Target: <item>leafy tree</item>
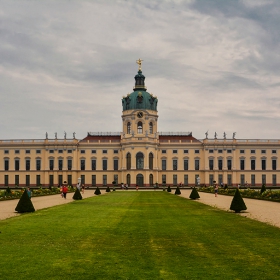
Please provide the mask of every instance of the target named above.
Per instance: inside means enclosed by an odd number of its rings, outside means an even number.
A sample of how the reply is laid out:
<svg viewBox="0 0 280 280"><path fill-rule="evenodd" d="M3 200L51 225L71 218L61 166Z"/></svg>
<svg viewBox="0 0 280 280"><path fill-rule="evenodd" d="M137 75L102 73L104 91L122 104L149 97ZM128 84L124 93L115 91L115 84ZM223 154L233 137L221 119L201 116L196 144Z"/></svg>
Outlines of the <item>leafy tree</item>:
<svg viewBox="0 0 280 280"><path fill-rule="evenodd" d="M170 184L167 189L167 192L171 192L171 189Z"/></svg>
<svg viewBox="0 0 280 280"><path fill-rule="evenodd" d="M96 195L100 195L101 193L100 189L97 187L94 193Z"/></svg>
<svg viewBox="0 0 280 280"><path fill-rule="evenodd" d="M107 186L106 191L106 192L110 192L110 190L109 186Z"/></svg>
<svg viewBox="0 0 280 280"><path fill-rule="evenodd" d="M247 208L242 197L238 188L237 188L235 192L235 194L233 198L231 203L230 210L232 210L236 212L234 213L239 213L243 210L246 210Z"/></svg>
<svg viewBox="0 0 280 280"><path fill-rule="evenodd" d="M82 198L82 196L78 188L77 188L73 196L73 199L76 200L81 200Z"/></svg>
<svg viewBox="0 0 280 280"><path fill-rule="evenodd" d="M192 199L196 199L200 198L199 194L196 188L195 187L192 189L192 193L191 191L189 198Z"/></svg>
<svg viewBox="0 0 280 280"><path fill-rule="evenodd" d="M34 212L35 210L32 202L28 195L26 188L20 199L15 209L15 211L20 212L18 213L30 212Z"/></svg>
<svg viewBox="0 0 280 280"><path fill-rule="evenodd" d="M180 188L177 186L175 193L175 195L180 195L181 193Z"/></svg>
<svg viewBox="0 0 280 280"><path fill-rule="evenodd" d="M260 192L261 194L266 191L266 187L265 184L262 184L262 187Z"/></svg>

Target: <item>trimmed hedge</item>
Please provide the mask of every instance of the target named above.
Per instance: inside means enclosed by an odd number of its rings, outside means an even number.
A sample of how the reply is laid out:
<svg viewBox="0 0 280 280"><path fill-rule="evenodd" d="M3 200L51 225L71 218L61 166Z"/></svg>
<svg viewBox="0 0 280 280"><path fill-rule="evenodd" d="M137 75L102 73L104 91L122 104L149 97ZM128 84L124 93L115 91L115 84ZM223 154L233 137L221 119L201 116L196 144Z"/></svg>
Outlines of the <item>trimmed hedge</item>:
<svg viewBox="0 0 280 280"><path fill-rule="evenodd" d="M191 191L189 198L192 199L196 199L200 198L199 194L196 188L195 187L192 189L192 193Z"/></svg>

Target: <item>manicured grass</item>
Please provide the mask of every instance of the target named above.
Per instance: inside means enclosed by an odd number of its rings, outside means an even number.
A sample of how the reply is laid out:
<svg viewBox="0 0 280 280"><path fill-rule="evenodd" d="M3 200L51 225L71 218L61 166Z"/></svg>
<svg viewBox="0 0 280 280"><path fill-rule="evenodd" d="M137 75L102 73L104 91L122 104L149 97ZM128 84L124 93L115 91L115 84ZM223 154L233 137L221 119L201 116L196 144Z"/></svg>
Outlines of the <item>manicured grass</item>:
<svg viewBox="0 0 280 280"><path fill-rule="evenodd" d="M124 192L119 191L67 204L5 220L0 222L0 279L142 279L251 279L279 279L280 269L279 239L280 229L227 212L164 192Z"/></svg>

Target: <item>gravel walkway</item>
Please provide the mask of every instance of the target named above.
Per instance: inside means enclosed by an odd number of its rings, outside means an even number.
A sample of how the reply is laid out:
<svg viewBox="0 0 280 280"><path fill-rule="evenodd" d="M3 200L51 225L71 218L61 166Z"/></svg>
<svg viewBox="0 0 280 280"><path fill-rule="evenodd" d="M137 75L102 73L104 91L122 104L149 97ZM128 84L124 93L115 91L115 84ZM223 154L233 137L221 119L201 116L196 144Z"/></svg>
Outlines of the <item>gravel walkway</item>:
<svg viewBox="0 0 280 280"><path fill-rule="evenodd" d="M266 223L273 225L280 228L280 203L250 199L243 199L247 207L247 211L242 211L242 213L236 214L260 221ZM63 199L59 194L55 195L39 197L33 197L32 200L35 209L37 210L63 204L72 202L73 193L68 193L66 199ZM203 203L226 211L231 211L229 208L232 200L232 196L227 196L219 195L216 197L212 194L199 192L200 198L201 199L195 200L199 203ZM18 200L0 201L0 221L11 217L21 215L14 211L16 206L17 206ZM86 198L94 196L94 190L85 190L85 194L82 194L83 198ZM181 192L181 197L189 198L191 190L186 190L182 189ZM102 193L105 194L104 190ZM174 195L174 189L173 192Z"/></svg>

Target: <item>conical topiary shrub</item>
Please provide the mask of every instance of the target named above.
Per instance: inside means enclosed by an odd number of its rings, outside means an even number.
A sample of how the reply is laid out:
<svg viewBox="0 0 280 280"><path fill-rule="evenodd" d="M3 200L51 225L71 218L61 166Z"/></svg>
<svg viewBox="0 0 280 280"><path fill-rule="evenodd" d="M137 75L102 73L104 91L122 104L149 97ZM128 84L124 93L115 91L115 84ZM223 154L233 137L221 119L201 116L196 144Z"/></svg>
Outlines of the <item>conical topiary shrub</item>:
<svg viewBox="0 0 280 280"><path fill-rule="evenodd" d="M171 192L171 189L170 184L167 189L167 192Z"/></svg>
<svg viewBox="0 0 280 280"><path fill-rule="evenodd" d="M78 188L77 188L73 196L73 199L76 200L81 200L82 198L82 196Z"/></svg>
<svg viewBox="0 0 280 280"><path fill-rule="evenodd" d="M100 189L97 187L94 193L96 195L100 195L101 193Z"/></svg>
<svg viewBox="0 0 280 280"><path fill-rule="evenodd" d="M192 199L196 199L200 198L199 194L196 188L195 187L192 189L192 193L191 191L189 198Z"/></svg>
<svg viewBox="0 0 280 280"><path fill-rule="evenodd" d="M110 190L109 186L107 186L106 191L106 192L110 192Z"/></svg>
<svg viewBox="0 0 280 280"><path fill-rule="evenodd" d="M240 211L244 210L248 209L247 208L241 195L238 188L237 190L236 188L235 194L233 198L231 203L230 210L236 211L234 212L236 213L240 213Z"/></svg>
<svg viewBox="0 0 280 280"><path fill-rule="evenodd" d="M260 192L261 194L266 191L266 187L265 184L262 184L262 187Z"/></svg>
<svg viewBox="0 0 280 280"><path fill-rule="evenodd" d="M30 198L29 198L26 188L20 199L15 209L15 211L20 212L18 213L30 212L34 212L35 210Z"/></svg>
<svg viewBox="0 0 280 280"><path fill-rule="evenodd" d="M175 193L175 195L180 195L181 193L180 188L177 186Z"/></svg>

